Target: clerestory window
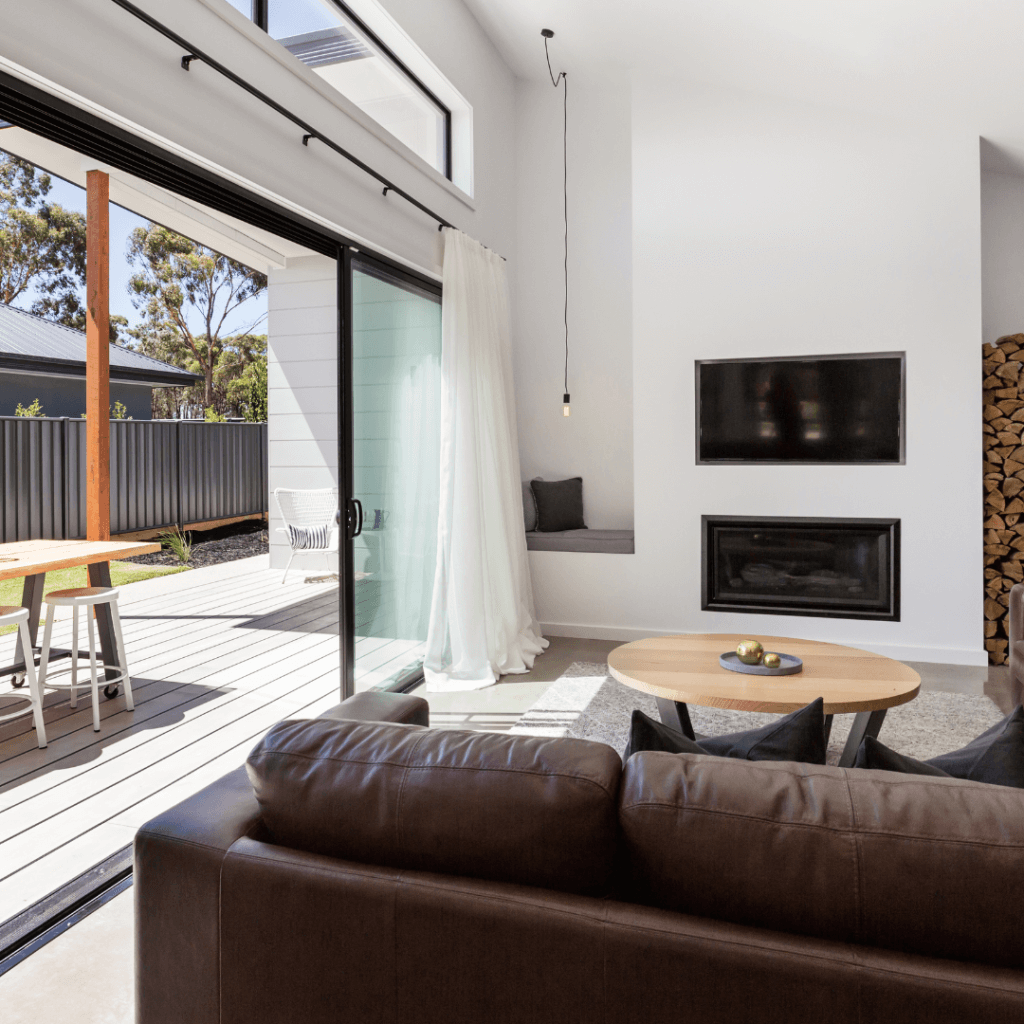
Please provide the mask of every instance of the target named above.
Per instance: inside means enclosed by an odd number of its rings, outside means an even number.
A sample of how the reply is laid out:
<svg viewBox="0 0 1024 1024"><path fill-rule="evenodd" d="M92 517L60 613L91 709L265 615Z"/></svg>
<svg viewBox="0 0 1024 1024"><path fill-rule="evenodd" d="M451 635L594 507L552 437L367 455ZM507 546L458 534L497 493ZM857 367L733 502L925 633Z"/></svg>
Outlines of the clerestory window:
<svg viewBox="0 0 1024 1024"><path fill-rule="evenodd" d="M451 179L451 112L340 0L228 0L234 6L374 120L445 176Z"/></svg>

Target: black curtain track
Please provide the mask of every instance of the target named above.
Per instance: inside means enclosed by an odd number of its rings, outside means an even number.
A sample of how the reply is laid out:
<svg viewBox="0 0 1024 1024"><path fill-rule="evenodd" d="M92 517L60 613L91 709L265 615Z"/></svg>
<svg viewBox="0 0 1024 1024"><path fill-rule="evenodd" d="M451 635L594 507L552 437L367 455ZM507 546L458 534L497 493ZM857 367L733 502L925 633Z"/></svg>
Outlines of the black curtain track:
<svg viewBox="0 0 1024 1024"><path fill-rule="evenodd" d="M0 70L0 119L192 200L205 205L333 259L338 259L339 247L350 247L368 254L401 275L422 282L427 288L436 289L439 283L343 235L308 220L169 151ZM0 130L0 150L3 146L3 134Z"/></svg>

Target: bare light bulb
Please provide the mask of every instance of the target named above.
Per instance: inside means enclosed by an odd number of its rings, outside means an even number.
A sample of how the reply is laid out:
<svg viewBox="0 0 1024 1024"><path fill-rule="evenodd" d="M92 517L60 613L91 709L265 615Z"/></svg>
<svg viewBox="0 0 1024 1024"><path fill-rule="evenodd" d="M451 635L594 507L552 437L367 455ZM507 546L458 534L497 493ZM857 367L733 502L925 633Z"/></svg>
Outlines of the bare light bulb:
<svg viewBox="0 0 1024 1024"><path fill-rule="evenodd" d="M568 392L563 395L563 417L570 417L570 396Z"/></svg>

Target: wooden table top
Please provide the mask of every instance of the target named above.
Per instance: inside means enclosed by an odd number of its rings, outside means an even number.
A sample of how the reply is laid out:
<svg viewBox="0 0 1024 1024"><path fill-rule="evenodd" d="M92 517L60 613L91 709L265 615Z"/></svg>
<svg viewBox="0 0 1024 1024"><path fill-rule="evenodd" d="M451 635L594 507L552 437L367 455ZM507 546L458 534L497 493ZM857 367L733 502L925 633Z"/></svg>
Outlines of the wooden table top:
<svg viewBox="0 0 1024 1024"><path fill-rule="evenodd" d="M33 540L0 544L0 580L4 579L34 575L76 566L110 561L160 551L160 544L151 542L129 542L116 540L108 541L60 540Z"/></svg>
<svg viewBox="0 0 1024 1024"><path fill-rule="evenodd" d="M612 676L625 685L662 698L704 706L738 710L784 713L802 708L819 696L824 698L824 714L847 713L885 709L911 701L920 689L920 677L912 668L886 657L841 645L798 639L749 634L697 634L646 638L611 650L607 660ZM766 650L796 655L804 661L802 673L783 676L744 675L720 667L719 655L732 650L743 639L758 640Z"/></svg>

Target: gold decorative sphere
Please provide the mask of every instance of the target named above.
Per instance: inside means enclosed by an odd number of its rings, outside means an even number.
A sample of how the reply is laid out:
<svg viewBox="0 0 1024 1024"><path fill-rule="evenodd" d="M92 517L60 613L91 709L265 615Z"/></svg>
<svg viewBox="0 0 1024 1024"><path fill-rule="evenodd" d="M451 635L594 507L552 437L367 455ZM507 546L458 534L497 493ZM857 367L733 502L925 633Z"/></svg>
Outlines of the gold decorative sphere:
<svg viewBox="0 0 1024 1024"><path fill-rule="evenodd" d="M781 666L781 659L778 653L771 652L766 652L763 657L762 663L766 668L776 669Z"/></svg>
<svg viewBox="0 0 1024 1024"><path fill-rule="evenodd" d="M753 640L745 640L737 644L736 653L740 661L745 664L752 665L756 665L760 663L764 652L763 646L758 642Z"/></svg>

